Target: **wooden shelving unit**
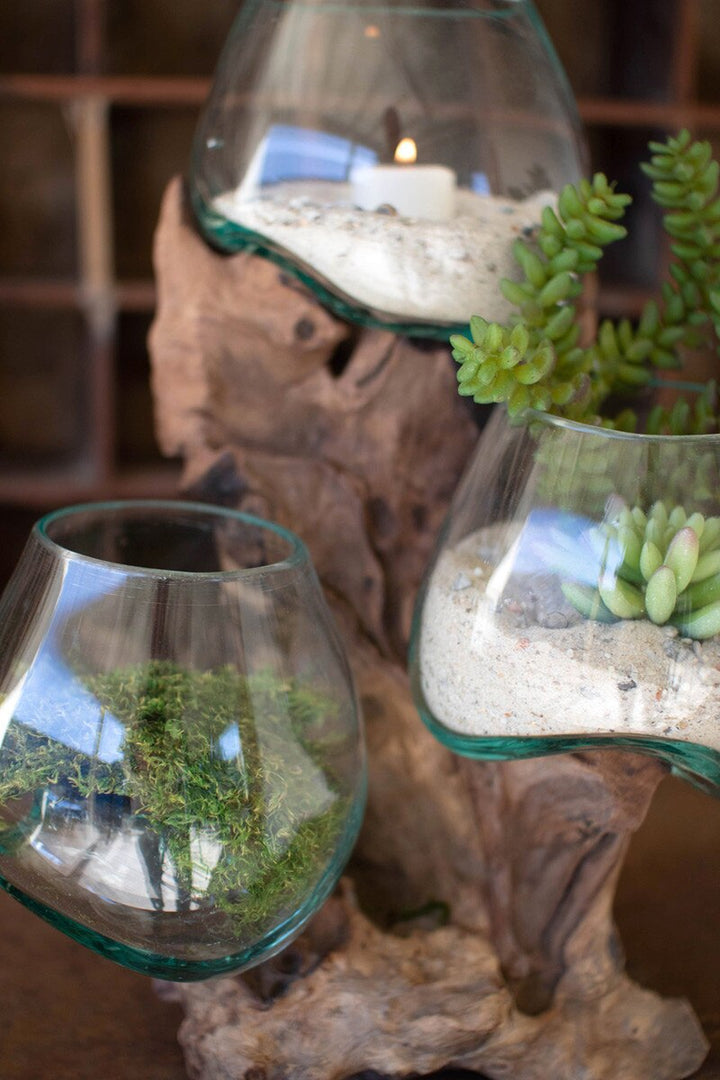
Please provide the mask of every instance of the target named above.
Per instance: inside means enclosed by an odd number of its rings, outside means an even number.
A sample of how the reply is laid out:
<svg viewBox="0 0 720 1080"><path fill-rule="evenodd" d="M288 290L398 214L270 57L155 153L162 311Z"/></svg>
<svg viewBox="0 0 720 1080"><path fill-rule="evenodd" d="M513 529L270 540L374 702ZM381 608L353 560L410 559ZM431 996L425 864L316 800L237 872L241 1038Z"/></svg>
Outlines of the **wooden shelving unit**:
<svg viewBox="0 0 720 1080"><path fill-rule="evenodd" d="M173 5L117 0L28 0L27 4L0 12L0 129L4 129L7 159L0 149L0 169L8 178L0 184L0 216L10 223L9 236L0 241L0 506L37 510L84 499L176 494L180 465L162 459L154 443L146 341L155 301L151 262L152 232L162 190L170 176L184 169L199 108L206 95L212 67L237 9L234 0L179 0Z"/></svg>
<svg viewBox="0 0 720 1080"><path fill-rule="evenodd" d="M180 0L172 7L157 0L28 0L0 15L0 131L0 215L9 225L9 236L0 239L0 505L39 509L86 498L173 494L177 490L178 464L163 462L153 443L149 374L143 339L155 305L150 250L160 194L168 178L185 167L196 117L209 87L212 67L238 6L228 0ZM683 126L720 143L720 94L713 100L715 72L720 80L720 29L713 0L610 0L589 6L570 0L536 0L565 65L588 130L593 164L625 185L649 138ZM634 314L656 282L664 256L655 208L641 196L633 209L637 242L603 268L600 305L605 314ZM44 29L39 53L25 38Z"/></svg>

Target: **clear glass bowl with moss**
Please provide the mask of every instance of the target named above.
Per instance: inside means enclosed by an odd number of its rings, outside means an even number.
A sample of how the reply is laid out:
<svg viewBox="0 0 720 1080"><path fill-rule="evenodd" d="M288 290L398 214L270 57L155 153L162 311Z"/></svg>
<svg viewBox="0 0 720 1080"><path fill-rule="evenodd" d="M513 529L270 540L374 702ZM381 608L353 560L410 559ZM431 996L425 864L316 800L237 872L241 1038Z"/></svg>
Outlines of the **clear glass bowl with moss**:
<svg viewBox="0 0 720 1080"><path fill-rule="evenodd" d="M410 660L414 697L423 719L438 738L458 753L480 759L508 760L599 747L629 748L661 758L678 774L717 794L720 787L720 734L717 723L720 695L720 435L640 435L537 412L510 418L504 408L494 410L456 494L416 606Z"/></svg>
<svg viewBox="0 0 720 1080"><path fill-rule="evenodd" d="M171 981L195 980L253 965L285 946L330 894L353 847L365 803L365 761L360 717L350 669L305 546L289 530L240 512L182 502L135 501L84 505L51 513L36 524L0 604L0 882L6 891L70 936L127 967Z"/></svg>

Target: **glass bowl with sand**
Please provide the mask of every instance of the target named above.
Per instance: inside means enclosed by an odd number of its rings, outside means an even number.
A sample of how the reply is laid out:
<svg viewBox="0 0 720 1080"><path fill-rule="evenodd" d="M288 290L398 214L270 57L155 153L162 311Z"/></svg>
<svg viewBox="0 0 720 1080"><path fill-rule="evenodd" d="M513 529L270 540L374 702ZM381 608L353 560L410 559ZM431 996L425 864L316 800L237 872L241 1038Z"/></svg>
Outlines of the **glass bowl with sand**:
<svg viewBox="0 0 720 1080"><path fill-rule="evenodd" d="M411 677L416 705L429 729L454 751L479 759L513 759L598 747L628 748L662 758L675 772L710 790L720 785L720 436L633 435L537 413L512 422L500 407L492 415L454 499L416 607L411 646Z"/></svg>
<svg viewBox="0 0 720 1080"><path fill-rule="evenodd" d="M307 552L298 538L283 528L245 514L198 504L136 501L88 505L57 511L36 524L0 604L0 886L39 915L86 946L134 970L171 981L196 980L248 967L275 953L296 935L333 889L358 833L364 802L365 770L362 735L351 675Z"/></svg>
<svg viewBox="0 0 720 1080"><path fill-rule="evenodd" d="M267 256L304 281L318 298L344 319L445 340L449 329L465 327L475 310L502 322L510 311L497 282L516 273L511 243L538 225L542 208L584 171L585 155L578 115L563 71L532 1L524 0L251 0L243 5L227 41L196 134L189 183L191 201L200 230L212 246L226 252L249 251Z"/></svg>

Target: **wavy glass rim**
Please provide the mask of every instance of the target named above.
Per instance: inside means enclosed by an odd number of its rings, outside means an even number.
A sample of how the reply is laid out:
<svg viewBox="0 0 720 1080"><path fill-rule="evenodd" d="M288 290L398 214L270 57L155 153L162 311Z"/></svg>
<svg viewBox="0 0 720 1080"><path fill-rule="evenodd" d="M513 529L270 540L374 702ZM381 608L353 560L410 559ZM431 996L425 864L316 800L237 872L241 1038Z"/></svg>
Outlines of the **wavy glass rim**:
<svg viewBox="0 0 720 1080"><path fill-rule="evenodd" d="M720 752L700 743L631 731L570 731L552 735L498 734L472 735L456 731L437 719L427 704L422 688L418 652L419 604L413 622L408 663L411 694L419 718L436 740L454 753L471 760L497 762L535 759L569 753L625 750L658 759L675 775L715 798L720 797Z"/></svg>
<svg viewBox="0 0 720 1080"><path fill-rule="evenodd" d="M306 286L333 315L360 326L385 330L411 338L420 338L438 341L446 344L453 333L465 333L468 324L409 318L370 307L355 301L345 292L328 281L307 263L294 256L280 245L273 244L267 237L236 222L226 221L194 186L189 197L195 220L201 235L212 248L224 254L234 255L241 251L267 259ZM194 159L203 153L199 144L193 155Z"/></svg>
<svg viewBox="0 0 720 1080"><path fill-rule="evenodd" d="M0 874L0 888L17 901L55 928L83 946L125 968L153 978L182 983L205 981L212 978L238 974L266 961L286 948L303 930L332 894L343 873L362 826L367 798L367 772L364 768L333 857L315 884L310 895L292 912L250 945L218 957L191 959L178 959L167 953L159 953L117 940L79 921L71 915L52 907L46 900L39 899L15 885L4 874Z"/></svg>
<svg viewBox="0 0 720 1080"><path fill-rule="evenodd" d="M527 425L532 422L541 423L548 427L573 432L584 435L591 435L610 440L679 445L707 445L712 442L720 444L720 432L680 435L621 431L596 425L588 424L552 414L533 410L528 410L516 418L510 417L505 410L509 422Z"/></svg>
<svg viewBox="0 0 720 1080"><path fill-rule="evenodd" d="M130 499L80 503L52 511L40 518L33 526L32 533L44 547L63 560L99 566L110 569L162 578L180 578L199 581L228 580L249 580L293 570L303 565L312 565L308 550L302 540L290 530L276 523L246 512L206 503L180 500ZM258 566L224 570L196 571L178 570L112 561L75 551L49 535L48 528L58 521L82 514L118 513L125 511L148 511L148 521L153 510L184 513L195 517L229 521L251 526L271 532L289 544L290 550L286 558Z"/></svg>
<svg viewBox="0 0 720 1080"><path fill-rule="evenodd" d="M368 3L359 3L355 0L298 0L296 6L331 12L338 12L351 9L360 16L390 14L394 17L406 16L436 18L508 18L516 14L517 9L533 10L529 0L493 0L504 6L495 8L475 8L466 3L450 3L442 8L429 7L421 3L396 4L374 0ZM288 0L265 0L280 11L289 9Z"/></svg>

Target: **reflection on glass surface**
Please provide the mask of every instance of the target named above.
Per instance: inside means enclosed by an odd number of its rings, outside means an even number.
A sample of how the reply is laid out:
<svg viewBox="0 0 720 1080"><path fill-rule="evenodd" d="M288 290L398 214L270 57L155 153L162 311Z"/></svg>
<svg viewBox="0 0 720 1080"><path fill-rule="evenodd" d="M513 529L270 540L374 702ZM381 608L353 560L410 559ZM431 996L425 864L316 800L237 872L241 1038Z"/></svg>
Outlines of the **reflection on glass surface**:
<svg viewBox="0 0 720 1080"><path fill-rule="evenodd" d="M321 300L344 319L445 340L451 327L464 327L475 312L502 322L508 310L497 283L514 272L512 241L538 224L543 206L584 171L584 145L576 109L563 72L531 0L428 0L420 5L413 0L251 0L242 7L224 49L197 132L190 175L190 194L198 225L210 244L226 252L248 250L268 256L305 282Z"/></svg>
<svg viewBox="0 0 720 1080"><path fill-rule="evenodd" d="M248 966L271 954L297 933L333 887L357 835L364 799L364 755L351 676L306 551L292 533L245 515L191 504L139 502L80 507L50 515L37 524L3 600L0 622L0 729L0 876L5 889L75 938L129 966L167 979L193 979Z"/></svg>
<svg viewBox="0 0 720 1080"><path fill-rule="evenodd" d="M720 437L631 435L538 414L514 423L498 408L484 432L455 497L416 608L411 647L412 692L423 719L439 739L458 752L482 759L513 759L599 746L631 747L666 760L677 773L714 792L720 787L720 738L716 724L720 694L720 500ZM658 609L645 585L660 566L674 578L672 603ZM677 581L671 547L675 536L692 549L692 564L685 581ZM644 550L659 560L653 566L640 561Z"/></svg>

